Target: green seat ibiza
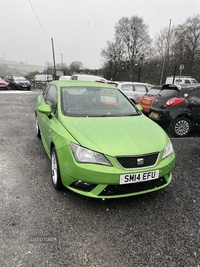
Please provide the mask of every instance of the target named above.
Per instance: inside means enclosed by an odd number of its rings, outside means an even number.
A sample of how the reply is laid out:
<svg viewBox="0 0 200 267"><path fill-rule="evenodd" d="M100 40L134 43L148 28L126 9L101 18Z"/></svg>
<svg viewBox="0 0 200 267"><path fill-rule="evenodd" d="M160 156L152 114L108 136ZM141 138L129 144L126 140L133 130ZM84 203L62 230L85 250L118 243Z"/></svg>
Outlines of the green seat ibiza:
<svg viewBox="0 0 200 267"><path fill-rule="evenodd" d="M172 171L175 161L175 154L170 139L163 129L151 120L142 114L140 107L135 105L119 90L111 85L95 82L64 80L50 82L38 97L35 110L37 136L41 138L44 147L51 161L51 175L54 188L59 190L64 187L74 192L85 196L104 199L111 198L127 197L150 192L164 188L172 181Z"/></svg>

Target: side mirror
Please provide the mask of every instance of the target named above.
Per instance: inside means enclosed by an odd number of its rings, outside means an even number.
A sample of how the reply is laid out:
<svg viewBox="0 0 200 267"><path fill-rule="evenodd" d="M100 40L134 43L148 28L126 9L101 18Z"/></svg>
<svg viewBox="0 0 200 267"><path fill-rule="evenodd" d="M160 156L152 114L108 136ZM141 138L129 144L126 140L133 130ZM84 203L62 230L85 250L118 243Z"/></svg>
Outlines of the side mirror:
<svg viewBox="0 0 200 267"><path fill-rule="evenodd" d="M48 115L46 116L50 116L52 112L52 109L50 105L46 104L38 106L37 110L42 113Z"/></svg>
<svg viewBox="0 0 200 267"><path fill-rule="evenodd" d="M142 111L143 109L141 105L139 104L136 105L136 106L139 111Z"/></svg>

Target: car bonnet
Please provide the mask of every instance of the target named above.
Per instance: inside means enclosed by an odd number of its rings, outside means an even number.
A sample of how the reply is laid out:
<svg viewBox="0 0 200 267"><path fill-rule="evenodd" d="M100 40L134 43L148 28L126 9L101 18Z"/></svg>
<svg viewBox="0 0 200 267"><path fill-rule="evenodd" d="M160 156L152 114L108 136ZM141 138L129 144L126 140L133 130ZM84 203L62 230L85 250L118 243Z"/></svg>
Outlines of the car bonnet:
<svg viewBox="0 0 200 267"><path fill-rule="evenodd" d="M123 117L80 117L63 117L61 122L74 139L76 139L78 143L84 147L106 154L114 156L119 155L138 155L162 151L167 144L168 140L168 137L161 127L159 126L144 115L137 115L139 116Z"/></svg>

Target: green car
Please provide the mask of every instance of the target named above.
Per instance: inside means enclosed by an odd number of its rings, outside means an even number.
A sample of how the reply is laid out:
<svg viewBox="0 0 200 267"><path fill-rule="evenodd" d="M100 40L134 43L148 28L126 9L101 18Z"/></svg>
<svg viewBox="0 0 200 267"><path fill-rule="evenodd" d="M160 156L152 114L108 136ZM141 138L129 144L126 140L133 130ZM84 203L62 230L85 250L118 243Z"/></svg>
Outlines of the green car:
<svg viewBox="0 0 200 267"><path fill-rule="evenodd" d="M55 189L61 189L64 187L74 192L85 196L103 199L125 197L146 193L161 189L167 186L172 180L172 170L174 166L175 158L175 154L170 139L163 129L144 115L142 114L140 106L136 106L118 89L112 85L102 83L81 81L65 80L51 82L47 85L42 94L38 96L35 111L37 136L41 138L45 149L51 161L51 170L52 182Z"/></svg>

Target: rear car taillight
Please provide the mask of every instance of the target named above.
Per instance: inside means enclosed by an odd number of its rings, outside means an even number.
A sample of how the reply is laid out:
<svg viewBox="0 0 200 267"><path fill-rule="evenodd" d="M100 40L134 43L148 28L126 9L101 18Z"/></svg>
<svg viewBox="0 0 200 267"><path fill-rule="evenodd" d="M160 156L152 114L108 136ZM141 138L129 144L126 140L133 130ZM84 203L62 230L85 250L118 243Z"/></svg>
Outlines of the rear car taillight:
<svg viewBox="0 0 200 267"><path fill-rule="evenodd" d="M185 100L185 98L172 98L168 100L164 105L164 107L169 107L177 105L184 102Z"/></svg>

